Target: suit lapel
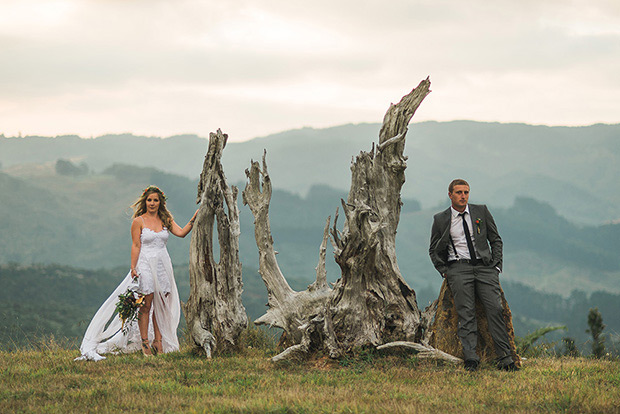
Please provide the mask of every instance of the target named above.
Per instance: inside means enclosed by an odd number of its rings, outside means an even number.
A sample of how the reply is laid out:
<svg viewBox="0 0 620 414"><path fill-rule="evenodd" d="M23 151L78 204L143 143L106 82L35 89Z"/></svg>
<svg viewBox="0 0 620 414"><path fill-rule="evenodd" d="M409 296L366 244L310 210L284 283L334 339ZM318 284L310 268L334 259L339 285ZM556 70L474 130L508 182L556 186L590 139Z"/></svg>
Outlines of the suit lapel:
<svg viewBox="0 0 620 414"><path fill-rule="evenodd" d="M479 217L480 219L480 210L478 205L475 205L469 204L469 208L471 223L472 221L472 226L475 226L475 222Z"/></svg>
<svg viewBox="0 0 620 414"><path fill-rule="evenodd" d="M472 224L472 232L474 235L475 243L477 246L480 242L481 245L486 243L486 240L483 244L480 233L478 233L479 225L475 223L478 219L482 219L481 213L481 209L479 205L475 205L469 204L470 213L470 217Z"/></svg>

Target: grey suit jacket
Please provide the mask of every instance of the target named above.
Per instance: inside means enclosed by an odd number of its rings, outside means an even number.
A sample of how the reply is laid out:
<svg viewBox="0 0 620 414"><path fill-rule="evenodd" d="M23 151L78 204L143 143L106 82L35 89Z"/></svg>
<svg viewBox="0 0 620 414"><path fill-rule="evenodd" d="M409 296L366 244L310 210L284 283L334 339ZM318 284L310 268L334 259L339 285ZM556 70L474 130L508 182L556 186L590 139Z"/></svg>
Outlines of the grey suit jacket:
<svg viewBox="0 0 620 414"><path fill-rule="evenodd" d="M469 210L473 228L475 248L481 259L486 266L498 267L501 272L503 256L502 253L503 244L495 223L493 218L486 205L469 204ZM448 247L451 243L450 238L451 209L449 208L434 216L431 234L429 251L430 259L437 270L442 276L446 273L448 262Z"/></svg>

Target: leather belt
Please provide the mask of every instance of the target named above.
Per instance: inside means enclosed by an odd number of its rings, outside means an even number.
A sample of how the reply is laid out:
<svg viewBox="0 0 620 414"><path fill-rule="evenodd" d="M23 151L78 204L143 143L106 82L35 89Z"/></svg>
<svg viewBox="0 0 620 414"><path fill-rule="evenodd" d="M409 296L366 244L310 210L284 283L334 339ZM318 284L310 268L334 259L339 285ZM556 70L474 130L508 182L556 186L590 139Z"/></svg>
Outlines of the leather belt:
<svg viewBox="0 0 620 414"><path fill-rule="evenodd" d="M475 260L467 259L456 259L458 260L454 260L448 261L448 265L454 264L457 263L463 263L475 265L481 262L481 260L479 259Z"/></svg>

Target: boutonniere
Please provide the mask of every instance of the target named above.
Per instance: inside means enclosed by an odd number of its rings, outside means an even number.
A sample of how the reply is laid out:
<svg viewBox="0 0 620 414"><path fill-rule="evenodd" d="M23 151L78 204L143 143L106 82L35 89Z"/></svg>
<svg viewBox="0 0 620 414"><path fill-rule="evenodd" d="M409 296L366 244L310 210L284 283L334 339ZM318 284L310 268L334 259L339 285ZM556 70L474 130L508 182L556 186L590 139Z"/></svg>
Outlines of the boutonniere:
<svg viewBox="0 0 620 414"><path fill-rule="evenodd" d="M475 222L475 223L477 227L477 233L480 234L480 225L482 221L480 218L477 218Z"/></svg>

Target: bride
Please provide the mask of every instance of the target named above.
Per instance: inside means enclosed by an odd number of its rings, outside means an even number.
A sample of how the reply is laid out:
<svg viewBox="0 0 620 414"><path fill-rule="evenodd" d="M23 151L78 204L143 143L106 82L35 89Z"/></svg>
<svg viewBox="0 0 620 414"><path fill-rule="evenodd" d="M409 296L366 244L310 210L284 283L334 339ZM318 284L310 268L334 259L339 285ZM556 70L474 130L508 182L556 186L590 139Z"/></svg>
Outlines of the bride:
<svg viewBox="0 0 620 414"><path fill-rule="evenodd" d="M166 207L166 197L158 187L148 186L132 207L134 211L131 232L132 239L130 272L95 314L87 329L80 348L82 356L75 360L96 360L106 359L100 354L121 352L126 353L141 350L145 356L176 351L180 348L176 333L180 317L180 303L170 258L165 247L170 233L183 239L192 229L198 210L194 214L190 221L182 228L176 223ZM122 323L115 313L119 295L126 292L129 287L144 296L143 305L140 309L137 324L132 321L126 329L122 329Z"/></svg>

